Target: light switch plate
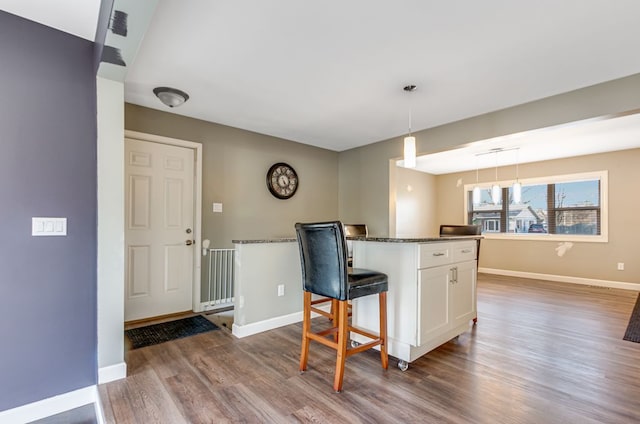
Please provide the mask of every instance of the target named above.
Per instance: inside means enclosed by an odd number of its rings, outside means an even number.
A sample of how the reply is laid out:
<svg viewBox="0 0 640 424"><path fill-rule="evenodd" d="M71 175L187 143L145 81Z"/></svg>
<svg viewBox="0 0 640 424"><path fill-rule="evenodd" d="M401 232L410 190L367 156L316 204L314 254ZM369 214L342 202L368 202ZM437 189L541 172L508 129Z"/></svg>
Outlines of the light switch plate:
<svg viewBox="0 0 640 424"><path fill-rule="evenodd" d="M213 203L213 212L216 213L222 213L223 211L223 204L221 203Z"/></svg>
<svg viewBox="0 0 640 424"><path fill-rule="evenodd" d="M53 217L32 217L32 236L67 236L67 218Z"/></svg>

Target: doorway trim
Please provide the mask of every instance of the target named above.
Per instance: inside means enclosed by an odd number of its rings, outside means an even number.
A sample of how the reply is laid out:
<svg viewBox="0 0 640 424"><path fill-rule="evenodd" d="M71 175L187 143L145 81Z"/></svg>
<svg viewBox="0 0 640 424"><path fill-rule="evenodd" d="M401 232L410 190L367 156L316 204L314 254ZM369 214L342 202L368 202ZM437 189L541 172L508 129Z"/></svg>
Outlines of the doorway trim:
<svg viewBox="0 0 640 424"><path fill-rule="evenodd" d="M201 262L202 256L201 252L202 220L202 144L200 143L133 131L129 130L125 130L125 138L193 149L195 154L194 181L194 229L193 233L195 241L195 248L193 266L192 308L193 312L201 312L202 310L200 291L201 291Z"/></svg>

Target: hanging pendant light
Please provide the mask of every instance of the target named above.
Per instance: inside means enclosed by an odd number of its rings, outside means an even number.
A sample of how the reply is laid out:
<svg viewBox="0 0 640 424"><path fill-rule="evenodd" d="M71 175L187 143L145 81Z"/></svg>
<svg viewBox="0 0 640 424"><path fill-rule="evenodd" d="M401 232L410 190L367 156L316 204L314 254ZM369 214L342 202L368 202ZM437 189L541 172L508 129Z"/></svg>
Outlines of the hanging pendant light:
<svg viewBox="0 0 640 424"><path fill-rule="evenodd" d="M472 193L473 203L474 206L476 206L480 205L481 199L481 191L480 187L476 186L475 186Z"/></svg>
<svg viewBox="0 0 640 424"><path fill-rule="evenodd" d="M477 154L476 156L476 184L473 189L472 194L472 201L474 206L478 206L480 204L481 200L481 191L479 185L478 187L479 182L478 175L479 171L477 161L478 163Z"/></svg>
<svg viewBox="0 0 640 424"><path fill-rule="evenodd" d="M501 203L501 188L497 183L492 186L491 196L493 202L496 206L497 205Z"/></svg>
<svg viewBox="0 0 640 424"><path fill-rule="evenodd" d="M513 203L515 204L519 204L521 203L522 193L522 189L521 184L517 181L512 185L513 199Z"/></svg>
<svg viewBox="0 0 640 424"><path fill-rule="evenodd" d="M516 181L513 183L512 188L512 197L513 203L518 204L520 204L522 199L522 187L520 182L519 181L519 149L517 150L516 173Z"/></svg>
<svg viewBox="0 0 640 424"><path fill-rule="evenodd" d="M416 168L416 152L415 137L411 136L404 137L404 166L407 168Z"/></svg>
<svg viewBox="0 0 640 424"><path fill-rule="evenodd" d="M501 188L498 183L498 174L497 153L498 153L496 150L495 155L496 159L496 163L495 174L496 174L495 181L491 189L491 194L492 202L496 205L500 203L501 203Z"/></svg>
<svg viewBox="0 0 640 424"><path fill-rule="evenodd" d="M404 139L404 168L416 168L416 141L415 137L411 135L411 108L410 106L409 115L409 131L408 135ZM417 89L417 85L408 85L403 88L405 92L411 93Z"/></svg>

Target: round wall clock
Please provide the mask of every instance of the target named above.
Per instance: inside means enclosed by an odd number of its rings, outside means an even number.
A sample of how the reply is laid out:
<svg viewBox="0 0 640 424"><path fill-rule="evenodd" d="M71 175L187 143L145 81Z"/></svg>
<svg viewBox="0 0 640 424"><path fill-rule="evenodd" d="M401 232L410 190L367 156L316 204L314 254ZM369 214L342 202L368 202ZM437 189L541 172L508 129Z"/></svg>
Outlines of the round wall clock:
<svg viewBox="0 0 640 424"><path fill-rule="evenodd" d="M289 165L285 163L277 163L271 166L266 176L266 183L268 188L272 195L279 199L288 199L294 195L298 187L299 181L296 171Z"/></svg>

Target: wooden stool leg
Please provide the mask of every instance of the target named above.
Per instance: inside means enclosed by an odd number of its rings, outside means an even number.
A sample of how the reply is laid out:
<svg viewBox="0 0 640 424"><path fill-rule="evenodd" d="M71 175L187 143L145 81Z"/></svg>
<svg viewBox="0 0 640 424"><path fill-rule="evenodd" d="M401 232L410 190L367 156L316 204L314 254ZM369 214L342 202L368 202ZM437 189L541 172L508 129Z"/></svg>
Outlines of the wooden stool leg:
<svg viewBox="0 0 640 424"><path fill-rule="evenodd" d="M331 304L331 311L332 317L331 319L333 327L338 327L339 319L339 301L336 299L332 299ZM333 338L333 340L336 344L338 341L338 333L334 331Z"/></svg>
<svg viewBox="0 0 640 424"><path fill-rule="evenodd" d="M311 293L306 291L303 294L303 319L302 340L300 362L300 366L299 368L301 372L306 370L307 366L310 340L308 335L311 331Z"/></svg>
<svg viewBox="0 0 640 424"><path fill-rule="evenodd" d="M349 336L348 327L348 305L346 300L338 302L338 343L337 348L336 369L334 379L334 390L341 393L342 389L347 347L347 340Z"/></svg>
<svg viewBox="0 0 640 424"><path fill-rule="evenodd" d="M380 335L381 343L380 347L381 361L383 369L388 369L388 363L387 340L387 292L380 292L379 295L379 309Z"/></svg>

